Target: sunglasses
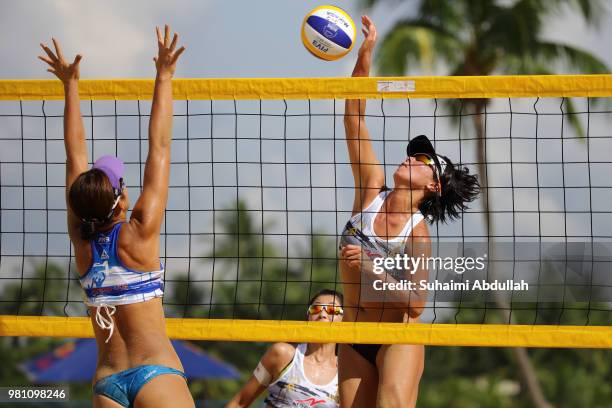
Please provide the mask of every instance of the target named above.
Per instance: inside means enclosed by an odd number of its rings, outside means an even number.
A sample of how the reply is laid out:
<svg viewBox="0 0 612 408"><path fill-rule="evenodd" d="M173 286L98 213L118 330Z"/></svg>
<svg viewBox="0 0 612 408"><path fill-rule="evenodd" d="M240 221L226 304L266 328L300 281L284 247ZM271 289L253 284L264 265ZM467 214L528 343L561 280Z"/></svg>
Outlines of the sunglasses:
<svg viewBox="0 0 612 408"><path fill-rule="evenodd" d="M410 156L411 157L412 157L418 161L432 168L436 180L439 180L439 174L437 166L435 161L432 156L429 155L424 153L417 153Z"/></svg>
<svg viewBox="0 0 612 408"><path fill-rule="evenodd" d="M435 165L435 161L434 160L430 155L423 153L418 153L411 156L412 157L421 162L429 166Z"/></svg>
<svg viewBox="0 0 612 408"><path fill-rule="evenodd" d="M119 181L119 187L118 189L113 187L113 191L115 198L121 196L123 190L126 186L126 185L123 178L120 178Z"/></svg>
<svg viewBox="0 0 612 408"><path fill-rule="evenodd" d="M123 190L126 186L123 180L123 178L120 178L119 180L120 186L119 184L119 189L117 189L113 187L113 191L115 199L109 213L108 214L106 218L107 220L111 218L120 200L122 193Z"/></svg>
<svg viewBox="0 0 612 408"><path fill-rule="evenodd" d="M321 313L324 309L328 315L343 315L343 308L339 306L330 304L313 304L308 307L308 315L315 315Z"/></svg>

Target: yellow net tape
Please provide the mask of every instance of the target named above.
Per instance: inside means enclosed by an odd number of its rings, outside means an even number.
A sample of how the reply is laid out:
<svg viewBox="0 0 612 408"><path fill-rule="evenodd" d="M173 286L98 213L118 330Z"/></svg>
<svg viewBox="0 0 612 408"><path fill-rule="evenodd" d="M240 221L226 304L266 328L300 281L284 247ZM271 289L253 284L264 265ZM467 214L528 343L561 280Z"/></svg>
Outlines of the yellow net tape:
<svg viewBox="0 0 612 408"><path fill-rule="evenodd" d="M356 78L252 78L230 79L177 79L173 80L174 98L178 100L261 99L335 99L358 98L485 98L518 97L595 97L612 96L612 75L499 76L439 77L384 77ZM87 100L151 100L154 82L150 79L112 79L108 80L80 80L80 98ZM63 99L63 86L58 80L0 80L0 100L54 100Z"/></svg>
<svg viewBox="0 0 612 408"><path fill-rule="evenodd" d="M173 80L174 98L178 100L287 99L404 98L490 98L523 97L612 97L612 75L553 75L546 76L426 77L316 78L178 79ZM182 339L233 341L262 341L415 344L458 346L505 346L595 348L612 348L612 327L598 326L553 326L531 325L463 324L344 323L331 324L293 321L264 321L217 319L170 319L166 320L169 337ZM90 319L82 317L0 316L0 336L93 337ZM80 97L85 100L151 100L154 82L150 79L114 79L110 80L80 80ZM0 100L62 100L64 95L61 83L56 80L0 80Z"/></svg>
<svg viewBox="0 0 612 408"><path fill-rule="evenodd" d="M574 348L612 348L612 327L598 326L509 325L489 324L433 324L375 323L333 323L288 321L212 319L190 319L168 318L167 323L168 334L171 338L182 339L227 341L294 342L408 344L419 344L449 346L508 346ZM21 316L0 316L0 335L7 336L94 337L90 319L84 318Z"/></svg>

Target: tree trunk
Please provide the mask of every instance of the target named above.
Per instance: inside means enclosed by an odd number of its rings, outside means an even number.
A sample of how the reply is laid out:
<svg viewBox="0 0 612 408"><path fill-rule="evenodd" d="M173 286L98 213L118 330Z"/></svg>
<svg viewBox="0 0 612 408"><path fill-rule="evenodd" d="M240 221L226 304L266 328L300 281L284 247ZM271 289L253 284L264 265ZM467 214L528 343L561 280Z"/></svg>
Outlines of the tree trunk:
<svg viewBox="0 0 612 408"><path fill-rule="evenodd" d="M523 347L515 347L513 350L522 380L526 386L530 397L535 407L540 408L552 408L552 406L546 399L543 393L526 349ZM475 110L473 118L477 139L477 154L479 181L485 192L488 195L488 185L486 159L486 133L484 123L482 116L487 101L483 99L477 99L472 102ZM482 200L483 217L485 224L485 230L488 244L494 235L494 225L489 208L488 196L485 195ZM495 302L501 313L504 321L509 324L512 324L509 305L500 295L497 291L492 291ZM495 270L490 263L488 271L491 278L495 279Z"/></svg>

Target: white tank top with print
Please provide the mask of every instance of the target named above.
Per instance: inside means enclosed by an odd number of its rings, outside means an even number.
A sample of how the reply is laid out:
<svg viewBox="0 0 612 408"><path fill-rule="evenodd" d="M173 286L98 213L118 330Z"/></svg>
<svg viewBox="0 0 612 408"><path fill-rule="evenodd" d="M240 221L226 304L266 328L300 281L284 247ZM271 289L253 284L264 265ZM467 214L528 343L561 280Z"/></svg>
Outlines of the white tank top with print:
<svg viewBox="0 0 612 408"><path fill-rule="evenodd" d="M303 365L305 353L307 349L307 343L302 343L297 346L293 359L289 365L284 369L279 378L268 386L269 395L264 402L270 406L276 408L339 408L338 379L337 373L329 383L325 385L317 385L310 382L305 374Z"/></svg>
<svg viewBox="0 0 612 408"><path fill-rule="evenodd" d="M413 213L404 226L402 230L397 236L390 239L381 238L374 232L374 221L376 217L383 205L385 200L392 190L386 190L379 193L373 201L364 209L350 218L343 231L340 245L341 247L348 244L361 245L364 251L370 259L382 257L394 257L398 254L402 257L405 252L406 242L415 226L425 218L419 210ZM393 275L393 271L387 271Z"/></svg>

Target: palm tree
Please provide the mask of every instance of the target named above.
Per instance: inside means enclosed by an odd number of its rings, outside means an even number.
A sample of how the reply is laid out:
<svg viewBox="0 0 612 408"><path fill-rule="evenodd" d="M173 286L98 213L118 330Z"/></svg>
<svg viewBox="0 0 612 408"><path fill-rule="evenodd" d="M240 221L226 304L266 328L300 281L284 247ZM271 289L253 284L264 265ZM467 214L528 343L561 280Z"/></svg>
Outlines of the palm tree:
<svg viewBox="0 0 612 408"><path fill-rule="evenodd" d="M541 37L545 21L553 12L565 7L577 10L588 23L596 24L604 9L602 0L523 0L507 1L483 0L421 0L415 17L400 19L382 40L377 60L377 66L380 73L386 75L402 75L417 62L429 66L439 61L444 63L451 75L532 74L553 74L553 67L564 64L567 69L583 73L604 73L610 71L600 59L588 52L569 45L550 41ZM461 102L462 113L471 115L477 140L478 170L481 184L486 190L487 184L486 157L486 131L483 116L489 101L485 99L466 99ZM525 349L518 347L515 351L520 369L533 401L537 407L551 406L544 397ZM494 236L487 198L482 203L487 236ZM569 115L569 122L582 134L576 116ZM508 310L499 299L498 303L507 321L511 320ZM364 0L367 7L384 1ZM572 105L568 103L568 111L573 111ZM456 112L456 105L450 108Z"/></svg>
<svg viewBox="0 0 612 408"><path fill-rule="evenodd" d="M404 75L416 60L425 65L432 65L440 60L448 66L450 75L485 76L495 74L553 74L552 66L564 63L568 68L583 73L607 73L609 69L602 60L588 52L569 45L545 40L541 36L545 20L550 14L565 5L578 9L587 22L596 25L603 9L601 0L519 0L511 2L503 2L492 0L428 0L421 3L416 17L399 20L382 41L377 60L379 72L384 75ZM485 130L483 114L489 101L485 99L466 99L461 101L461 110L472 117L478 143L477 153L481 186L487 187L486 173ZM487 216L486 225L491 226L487 200L484 200L484 212ZM569 114L569 121L580 131L576 117ZM366 0L367 5L373 5L377 0Z"/></svg>
<svg viewBox="0 0 612 408"><path fill-rule="evenodd" d="M588 23L596 24L604 9L600 0L519 0L512 2L503 2L492 0L422 0L416 17L399 20L383 39L377 61L380 73L384 75L403 75L412 66L413 60L429 66L440 60L449 67L449 75L485 76L495 74L553 74L552 65L565 63L567 67L582 73L607 73L609 69L602 60L588 52L566 44L552 42L541 38L545 17L565 5L577 8ZM481 185L487 186L486 174L485 129L483 114L489 101L485 99L466 99L461 102L462 109L473 118L478 145L477 153ZM486 225L490 226L490 214L487 207L483 209L487 216ZM579 125L574 115L569 115L569 119L575 127ZM366 0L367 5L373 5L377 0Z"/></svg>

